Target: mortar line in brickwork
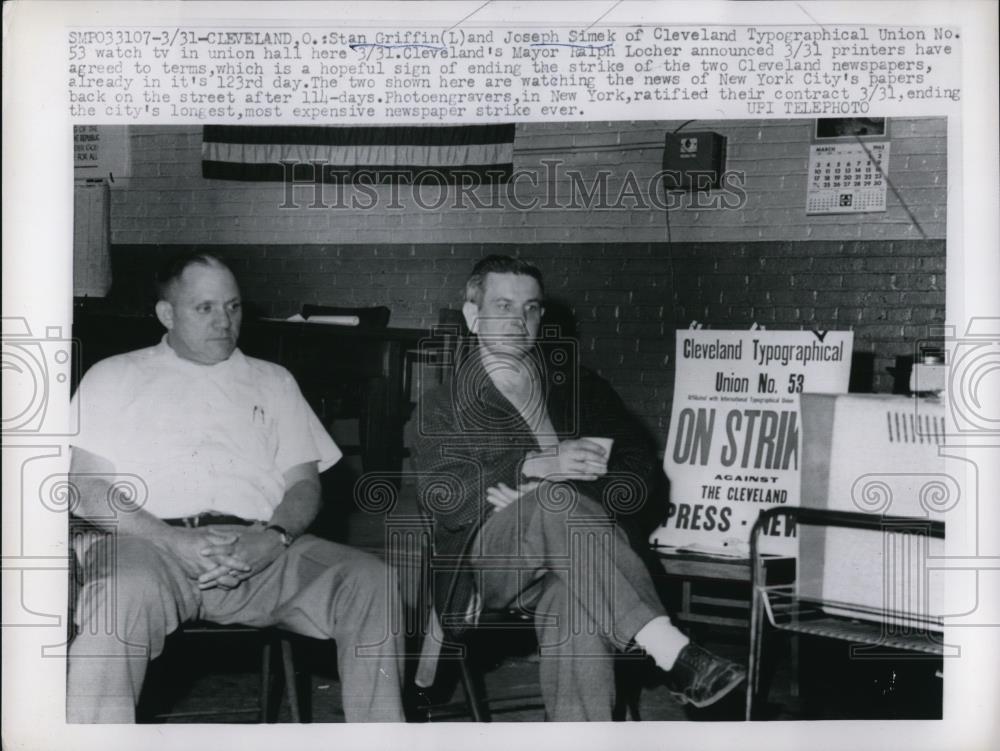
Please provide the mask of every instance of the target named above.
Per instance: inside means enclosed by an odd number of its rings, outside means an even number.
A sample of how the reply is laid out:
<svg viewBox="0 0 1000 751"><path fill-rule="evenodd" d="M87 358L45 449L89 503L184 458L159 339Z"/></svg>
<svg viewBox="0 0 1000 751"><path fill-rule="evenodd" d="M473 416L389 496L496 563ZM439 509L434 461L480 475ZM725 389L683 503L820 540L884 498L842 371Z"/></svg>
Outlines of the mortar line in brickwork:
<svg viewBox="0 0 1000 751"><path fill-rule="evenodd" d="M573 146L560 148L550 147L523 147L515 148L513 153L516 155L537 153L546 154L566 154L615 151L619 152L640 151L663 148L662 141L637 142L626 146L617 144L578 146Z"/></svg>

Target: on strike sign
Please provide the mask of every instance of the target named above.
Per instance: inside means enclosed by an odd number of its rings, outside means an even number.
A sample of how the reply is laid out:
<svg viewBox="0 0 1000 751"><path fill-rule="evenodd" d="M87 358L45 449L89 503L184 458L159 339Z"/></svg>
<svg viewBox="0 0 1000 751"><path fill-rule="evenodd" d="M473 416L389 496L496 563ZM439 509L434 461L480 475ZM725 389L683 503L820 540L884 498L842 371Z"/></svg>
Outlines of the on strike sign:
<svg viewBox="0 0 1000 751"><path fill-rule="evenodd" d="M669 434L663 467L671 482L671 508L667 521L650 536L653 544L742 557L748 555L750 531L759 511L772 505L799 504L801 442L800 393L845 393L849 383L853 332L791 332L690 330L677 333L675 385ZM780 523L767 531L761 547L767 552L794 555L797 549L794 529L781 527Z"/></svg>

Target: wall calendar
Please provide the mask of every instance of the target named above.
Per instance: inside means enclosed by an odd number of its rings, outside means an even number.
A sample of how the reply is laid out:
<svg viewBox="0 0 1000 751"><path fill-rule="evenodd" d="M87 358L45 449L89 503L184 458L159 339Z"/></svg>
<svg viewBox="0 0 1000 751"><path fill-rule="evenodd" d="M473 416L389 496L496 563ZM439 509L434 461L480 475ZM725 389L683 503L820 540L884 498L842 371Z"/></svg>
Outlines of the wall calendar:
<svg viewBox="0 0 1000 751"><path fill-rule="evenodd" d="M878 212L886 211L886 178L889 166L889 142L866 142L857 143L815 144L811 146L806 204L806 214L824 214Z"/></svg>

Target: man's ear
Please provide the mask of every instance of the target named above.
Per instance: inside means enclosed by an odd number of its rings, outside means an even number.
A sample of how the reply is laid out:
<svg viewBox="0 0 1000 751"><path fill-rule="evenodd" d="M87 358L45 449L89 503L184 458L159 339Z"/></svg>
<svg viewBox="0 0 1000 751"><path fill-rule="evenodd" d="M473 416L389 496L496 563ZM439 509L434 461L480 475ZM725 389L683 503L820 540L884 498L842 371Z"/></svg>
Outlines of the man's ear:
<svg viewBox="0 0 1000 751"><path fill-rule="evenodd" d="M463 303L462 312L468 328L471 333L475 334L478 324L478 315L479 309L477 304L470 301Z"/></svg>
<svg viewBox="0 0 1000 751"><path fill-rule="evenodd" d="M171 304L164 300L159 300L155 306L155 312L157 317L160 322L169 332L173 327L173 309Z"/></svg>

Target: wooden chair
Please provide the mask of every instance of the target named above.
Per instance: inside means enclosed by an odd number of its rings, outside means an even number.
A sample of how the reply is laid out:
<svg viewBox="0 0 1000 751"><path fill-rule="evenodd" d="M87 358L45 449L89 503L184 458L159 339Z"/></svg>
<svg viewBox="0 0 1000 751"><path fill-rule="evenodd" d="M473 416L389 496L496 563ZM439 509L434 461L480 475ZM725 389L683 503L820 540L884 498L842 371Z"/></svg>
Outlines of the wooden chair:
<svg viewBox="0 0 1000 751"><path fill-rule="evenodd" d="M329 428L338 421L350 421L347 431L338 431L336 439L345 456L363 456L363 448L366 444L366 426L362 417L365 413L366 394L365 383L344 375L340 377L335 373L332 382L327 372L322 382L300 379L300 388L323 423ZM391 317L391 309L385 306L359 307L349 307L319 304L302 304L301 315L307 320L315 316L352 316L358 319L358 329L386 329Z"/></svg>
<svg viewBox="0 0 1000 751"><path fill-rule="evenodd" d="M230 642L235 639L244 639L259 646L260 679L256 705L243 708L214 707L210 709L179 711L169 707L155 708L155 697L167 687L156 681L155 670L147 683L138 713L139 723L153 723L182 720L200 722L216 717L250 714L260 723L273 723L277 721L280 708L275 700L275 690L284 687L284 695L288 705L291 721L295 723L308 722L308 703L300 700L291 643L287 635L277 629L263 629L240 625L221 625L208 622L198 621L182 625L169 639L167 650L153 665L181 650L183 643L196 638ZM178 655L177 659L183 660L183 655Z"/></svg>
<svg viewBox="0 0 1000 751"><path fill-rule="evenodd" d="M485 687L485 674L488 669L480 659L483 643L497 644L497 636L525 638L535 643L535 613L519 607L481 610L475 625L465 630L455 641L447 643L437 614L433 607L433 594L431 584L431 522L425 514L424 520L423 549L421 553L421 583L426 627L413 682L409 687L411 708L423 714L418 720L431 721L455 715L455 706L437 700L436 696L446 692L437 690L442 677L439 668L442 662L456 667L465 699L465 712L459 712L457 716L466 716L475 722L492 722L492 714ZM638 691L620 681L617 670L618 698L613 719L624 720L628 716L639 721ZM544 709L540 692L515 699L526 702L517 706L520 711Z"/></svg>
<svg viewBox="0 0 1000 751"><path fill-rule="evenodd" d="M436 697L445 695L454 684L449 682L447 674L440 669L442 664L457 668L459 681L465 698L465 712L459 711L456 716L465 716L476 722L491 722L492 718L484 680L486 671L474 649L490 631L508 636L515 633L534 635L534 622L532 614L519 609L482 611L476 625L466 630L457 641L443 644L444 636L437 614L432 607L427 617L427 630L412 689L411 706L423 715L420 721L431 721L456 715L454 706ZM530 702L519 709L542 709L541 697L539 693L525 698Z"/></svg>
<svg viewBox="0 0 1000 751"><path fill-rule="evenodd" d="M406 367L404 375L404 392L411 400L411 410L416 404L412 401L418 397L413 392L413 368L418 366L432 370L435 376L434 383L439 384L444 383L451 373L455 365L459 343L468 333L461 311L449 308L439 308L438 322L431 329L430 336L417 347L406 352ZM421 389L426 389L429 384L420 384Z"/></svg>

